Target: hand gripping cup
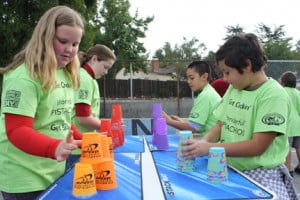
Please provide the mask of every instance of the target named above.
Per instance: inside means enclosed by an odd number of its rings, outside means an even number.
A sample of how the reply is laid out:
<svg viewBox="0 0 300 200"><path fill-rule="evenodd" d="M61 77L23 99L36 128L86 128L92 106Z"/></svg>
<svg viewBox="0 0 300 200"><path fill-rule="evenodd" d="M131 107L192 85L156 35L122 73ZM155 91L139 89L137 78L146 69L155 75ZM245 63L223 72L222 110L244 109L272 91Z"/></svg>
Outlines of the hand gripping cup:
<svg viewBox="0 0 300 200"><path fill-rule="evenodd" d="M83 163L95 164L102 161L103 159L102 143L101 142L100 134L96 132L91 132L87 133L84 133L82 137L82 144L81 153L80 162Z"/></svg>
<svg viewBox="0 0 300 200"><path fill-rule="evenodd" d="M222 147L211 147L209 151L208 159L207 174L207 180L211 181L212 182L223 182L228 180L228 174L226 158L225 149Z"/></svg>
<svg viewBox="0 0 300 200"><path fill-rule="evenodd" d="M95 172L96 188L99 190L109 190L113 189L117 187L117 183L114 166L114 163L112 159L106 159L101 162L96 164L95 167Z"/></svg>
<svg viewBox="0 0 300 200"><path fill-rule="evenodd" d="M193 139L193 135L191 131L185 130L179 132L179 140L177 156L176 160L177 162L178 170L182 172L191 172L195 170L195 159L185 159L181 154L182 142L185 141L190 140L188 139Z"/></svg>
<svg viewBox="0 0 300 200"><path fill-rule="evenodd" d="M96 193L96 186L95 181L94 172L93 168L91 164L77 163L76 162L74 169L73 184L73 188L72 193L74 196L83 197L92 195Z"/></svg>

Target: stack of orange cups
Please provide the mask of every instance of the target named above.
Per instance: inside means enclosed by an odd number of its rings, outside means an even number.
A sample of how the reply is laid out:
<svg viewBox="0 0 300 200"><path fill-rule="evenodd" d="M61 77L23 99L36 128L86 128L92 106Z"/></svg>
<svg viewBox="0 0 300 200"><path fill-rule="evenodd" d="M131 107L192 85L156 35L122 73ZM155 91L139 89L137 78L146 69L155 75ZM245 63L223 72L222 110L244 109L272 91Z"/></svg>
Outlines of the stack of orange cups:
<svg viewBox="0 0 300 200"><path fill-rule="evenodd" d="M115 172L113 159L112 159L110 151L110 145L111 138L106 136L107 135L101 135L101 139L103 150L103 160L95 165L95 174L96 188L99 190L108 190L113 189L117 187L116 177Z"/></svg>
<svg viewBox="0 0 300 200"><path fill-rule="evenodd" d="M105 190L114 189L117 185L115 172L114 167L114 161L111 152L112 149L109 147L112 145L112 141L110 137L106 136L96 132L92 132L88 133L84 133L82 140L82 148L81 153L80 162L75 164L73 183L73 195L81 197L85 196L89 196L97 192L95 190Z"/></svg>

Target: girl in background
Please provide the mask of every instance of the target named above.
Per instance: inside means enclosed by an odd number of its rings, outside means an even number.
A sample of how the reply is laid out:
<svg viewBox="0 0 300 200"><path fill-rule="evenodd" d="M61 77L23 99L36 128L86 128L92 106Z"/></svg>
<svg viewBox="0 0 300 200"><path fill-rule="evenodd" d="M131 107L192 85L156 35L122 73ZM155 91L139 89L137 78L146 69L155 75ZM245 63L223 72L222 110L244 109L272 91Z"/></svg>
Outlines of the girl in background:
<svg viewBox="0 0 300 200"><path fill-rule="evenodd" d="M99 132L100 130L101 120L99 119L100 115L100 96L98 84L97 79L99 79L107 73L114 63L116 59L116 57L112 50L104 45L97 44L89 49L86 53L80 51L80 58L82 67L80 70L80 88L75 93L75 113L73 113L72 120L81 133L90 132ZM70 169L73 165L79 159L80 155L80 150L75 150L68 158L66 164L66 170Z"/></svg>
<svg viewBox="0 0 300 200"><path fill-rule="evenodd" d="M112 50L104 45L97 44L89 49L85 55L82 51L81 54L81 59L82 67L80 70L80 86L79 90L75 94L75 114L72 119L76 126L82 133L87 132L91 132L95 131L99 132L100 128L101 121L99 120L100 114L100 97L98 84L97 79L99 79L107 73L114 63L116 59L116 57Z"/></svg>

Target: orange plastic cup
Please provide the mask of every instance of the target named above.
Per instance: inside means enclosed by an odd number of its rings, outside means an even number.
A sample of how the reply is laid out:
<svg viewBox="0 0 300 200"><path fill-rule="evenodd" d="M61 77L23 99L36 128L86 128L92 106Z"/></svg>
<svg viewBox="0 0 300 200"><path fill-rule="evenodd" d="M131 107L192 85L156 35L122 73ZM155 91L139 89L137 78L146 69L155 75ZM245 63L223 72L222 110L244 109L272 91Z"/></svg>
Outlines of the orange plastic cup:
<svg viewBox="0 0 300 200"><path fill-rule="evenodd" d="M117 183L114 166L114 163L112 159L106 159L101 162L96 164L95 167L95 174L96 186L97 190L109 190L113 189L117 187Z"/></svg>
<svg viewBox="0 0 300 200"><path fill-rule="evenodd" d="M83 197L84 196L88 196L92 195L96 193L96 185L95 181L94 172L93 168L91 164L77 163L76 163L74 168L73 185L72 194L75 196L79 196Z"/></svg>
<svg viewBox="0 0 300 200"><path fill-rule="evenodd" d="M111 159L110 152L110 148L108 143L107 136L105 135L100 135L101 139L102 150L103 154L103 158L106 159Z"/></svg>
<svg viewBox="0 0 300 200"><path fill-rule="evenodd" d="M111 136L111 119L103 119L101 120L100 131L101 133L106 132L107 137L108 136Z"/></svg>
<svg viewBox="0 0 300 200"><path fill-rule="evenodd" d="M114 104L112 105L111 122L111 135L113 142L114 148L118 147L124 144L124 126L122 114L122 109L120 104Z"/></svg>
<svg viewBox="0 0 300 200"><path fill-rule="evenodd" d="M80 162L83 163L95 164L102 161L103 159L103 155L101 138L100 134L96 132L91 132L87 133L84 133L82 137L82 142L81 155Z"/></svg>
<svg viewBox="0 0 300 200"><path fill-rule="evenodd" d="M121 132L122 131L121 126L121 121L117 121L116 119L116 121L112 120L111 127L111 135L113 143L113 148L116 148L122 145L121 136L122 135Z"/></svg>
<svg viewBox="0 0 300 200"><path fill-rule="evenodd" d="M121 121L123 117L122 114L122 108L120 104L113 104L112 106L112 110L111 119L114 120L119 120Z"/></svg>
<svg viewBox="0 0 300 200"><path fill-rule="evenodd" d="M112 138L110 137L105 138L107 139L108 147L109 145L110 158L114 160L114 158L113 145Z"/></svg>

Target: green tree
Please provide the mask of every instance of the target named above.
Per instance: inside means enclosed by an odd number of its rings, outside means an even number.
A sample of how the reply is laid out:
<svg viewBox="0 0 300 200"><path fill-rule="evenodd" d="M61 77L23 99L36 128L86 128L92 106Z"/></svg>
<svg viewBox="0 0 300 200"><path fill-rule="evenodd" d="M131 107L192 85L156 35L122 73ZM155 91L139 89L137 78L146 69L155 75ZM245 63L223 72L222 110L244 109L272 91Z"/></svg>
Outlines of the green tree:
<svg viewBox="0 0 300 200"><path fill-rule="evenodd" d="M125 67L126 74L130 69L130 63L132 63L132 68L134 72L140 69L146 71L146 63L145 61L147 56L145 55L146 51L143 45L143 43L139 42L139 38L146 38L145 33L148 29L148 24L153 21L154 17L139 18L137 10L134 16L131 16L129 12L130 4L128 0L104 0L100 10L100 14L98 24L100 31L96 37L95 43L100 43L104 44L113 49L117 57L117 60L113 68L109 72L108 77L114 77L118 71Z"/></svg>
<svg viewBox="0 0 300 200"><path fill-rule="evenodd" d="M277 27L272 28L262 23L261 22L256 30L256 31L262 43L267 56L269 60L291 60L295 58L295 55L292 49L291 41L292 39L291 37L287 37L285 36L284 25L281 25Z"/></svg>
<svg viewBox="0 0 300 200"><path fill-rule="evenodd" d="M229 26L225 27L226 31L226 35L224 39L225 40L227 40L233 36L239 34L239 33L243 33L244 32L244 28L238 24L234 26Z"/></svg>
<svg viewBox="0 0 300 200"><path fill-rule="evenodd" d="M160 67L175 67L176 69L176 73L179 79L183 80L185 76L185 68L187 64L193 60L200 60L202 59L202 55L206 49L206 46L197 39L194 36L191 40L187 40L184 36L183 40L184 40L182 44L175 44L174 48L172 48L171 44L168 42L165 43L163 47L157 50L156 50L154 55L160 62Z"/></svg>
<svg viewBox="0 0 300 200"><path fill-rule="evenodd" d="M0 50L0 67L4 67L6 65L11 62L12 58L16 53L22 49L22 48L32 35L33 30L39 19L45 11L54 6L61 5L67 5L73 8L82 14L86 22L87 22L86 27L85 34L81 43L82 47L90 46L93 42L94 34L95 30L91 21L94 20L97 9L97 0L45 0L41 1L37 0L28 0L18 1L6 0L2 0L0 4L0 14L1 18L0 23L0 36L2 44Z"/></svg>

